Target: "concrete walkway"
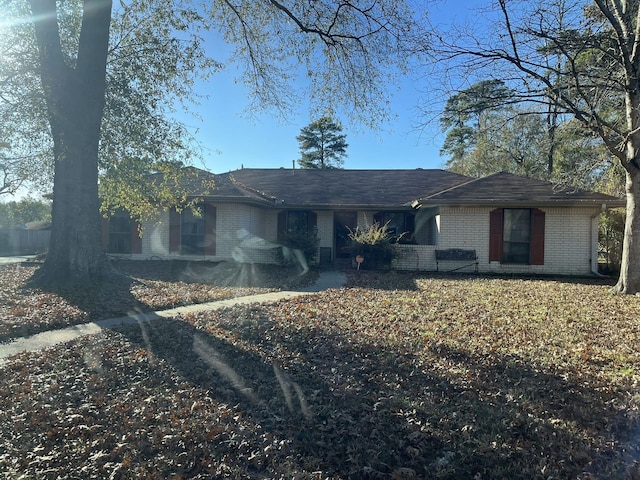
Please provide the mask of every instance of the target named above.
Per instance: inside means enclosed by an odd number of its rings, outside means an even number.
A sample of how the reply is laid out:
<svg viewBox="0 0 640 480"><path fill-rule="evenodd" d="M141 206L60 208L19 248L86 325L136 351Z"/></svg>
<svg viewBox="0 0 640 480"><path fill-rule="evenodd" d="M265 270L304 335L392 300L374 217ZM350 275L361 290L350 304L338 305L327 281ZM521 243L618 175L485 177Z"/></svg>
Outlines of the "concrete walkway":
<svg viewBox="0 0 640 480"><path fill-rule="evenodd" d="M36 255L26 255L22 256L0 256L0 265L5 264L19 263L34 260L36 257Z"/></svg>
<svg viewBox="0 0 640 480"><path fill-rule="evenodd" d="M319 277L313 285L296 291L280 291L234 298L207 303L183 306L155 312L149 312L108 319L44 332L27 337L18 338L7 343L0 345L0 367L7 362L7 358L25 351L31 352L54 346L87 335L99 333L100 331L122 325L133 324L152 321L156 319L174 317L181 314L215 310L236 305L244 305L256 303L275 302L283 299L287 299L319 292L331 288L338 288L345 284L347 278L343 272L332 270L320 271Z"/></svg>

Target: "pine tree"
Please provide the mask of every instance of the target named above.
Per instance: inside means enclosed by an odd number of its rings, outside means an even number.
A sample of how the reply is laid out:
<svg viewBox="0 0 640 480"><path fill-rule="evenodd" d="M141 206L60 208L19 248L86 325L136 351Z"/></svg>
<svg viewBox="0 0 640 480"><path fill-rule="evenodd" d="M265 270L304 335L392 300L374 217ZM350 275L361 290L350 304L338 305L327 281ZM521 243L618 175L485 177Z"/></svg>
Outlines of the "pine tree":
<svg viewBox="0 0 640 480"><path fill-rule="evenodd" d="M301 168L318 169L324 169L341 168L343 164L343 159L346 155L346 149L348 145L345 140L347 135L342 134L342 125L329 117L323 117L301 129L301 133L296 138L300 144L301 158L297 161Z"/></svg>

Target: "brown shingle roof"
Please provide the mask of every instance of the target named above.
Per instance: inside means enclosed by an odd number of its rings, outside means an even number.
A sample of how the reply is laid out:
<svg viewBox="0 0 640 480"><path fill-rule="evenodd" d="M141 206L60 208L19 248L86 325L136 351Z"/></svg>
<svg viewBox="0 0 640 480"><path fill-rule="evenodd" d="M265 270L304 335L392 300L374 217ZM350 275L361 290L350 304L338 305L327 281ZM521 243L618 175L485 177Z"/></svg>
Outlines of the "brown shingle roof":
<svg viewBox="0 0 640 480"><path fill-rule="evenodd" d="M396 207L408 206L412 200L435 193L467 181L468 177L442 170L393 170L293 169L242 169L224 174L238 187L247 193L261 198L266 202L292 207L330 207L334 208L375 207Z"/></svg>
<svg viewBox="0 0 640 480"><path fill-rule="evenodd" d="M473 179L453 187L431 195L419 198L420 203L429 204L498 204L561 205L607 204L611 206L623 206L625 201L608 195L582 190L568 189L557 186L552 183L501 172L483 178Z"/></svg>
<svg viewBox="0 0 640 480"><path fill-rule="evenodd" d="M625 201L603 194L580 190L564 190L551 183L505 173L500 173L477 179L438 169L391 170L295 169L242 169L222 174L214 175L216 187L205 196L217 201L239 201L293 208L397 208L408 207L416 202L434 205L510 205L596 205L623 206ZM196 187L194 195L199 194Z"/></svg>

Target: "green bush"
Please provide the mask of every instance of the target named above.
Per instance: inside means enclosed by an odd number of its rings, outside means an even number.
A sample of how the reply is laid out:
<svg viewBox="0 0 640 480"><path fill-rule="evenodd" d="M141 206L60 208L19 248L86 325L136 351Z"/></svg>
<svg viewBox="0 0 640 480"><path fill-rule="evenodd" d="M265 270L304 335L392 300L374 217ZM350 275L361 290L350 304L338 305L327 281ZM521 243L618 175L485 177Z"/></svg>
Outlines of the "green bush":
<svg viewBox="0 0 640 480"><path fill-rule="evenodd" d="M388 223L383 225L376 222L365 228L356 227L356 230L350 230L349 236L350 242L349 251L354 257L361 255L364 259L361 268L370 269L377 269L390 268L392 260L394 259L396 253L393 247L394 239L392 235L388 233Z"/></svg>
<svg viewBox="0 0 640 480"><path fill-rule="evenodd" d="M311 233L304 232L292 233L282 233L281 240L281 244L292 249L297 249L302 251L308 263L311 264L315 263L316 258L318 254L319 239L317 235L317 231L315 230Z"/></svg>

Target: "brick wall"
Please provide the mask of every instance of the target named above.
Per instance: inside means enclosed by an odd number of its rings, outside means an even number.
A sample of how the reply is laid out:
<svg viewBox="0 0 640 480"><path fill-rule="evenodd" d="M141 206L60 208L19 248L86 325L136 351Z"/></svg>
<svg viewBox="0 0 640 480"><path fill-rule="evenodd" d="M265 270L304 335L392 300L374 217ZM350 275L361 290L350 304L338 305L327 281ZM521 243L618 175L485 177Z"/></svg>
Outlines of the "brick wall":
<svg viewBox="0 0 640 480"><path fill-rule="evenodd" d="M596 208L544 208L545 214L545 265L508 265L489 261L489 207L440 207L438 245L397 245L398 257L393 264L395 269L436 271L435 250L453 248L474 249L479 259L480 272L511 273L570 274L576 275L589 274L592 270L591 260L597 258L597 218L593 216L600 211ZM217 204L216 246L216 256L206 256L206 260L229 260L234 257L234 249L238 246L237 231L243 229L271 243L277 243L277 210L267 210L239 204ZM180 255L169 255L168 249L169 235L169 212L162 212L155 220L143 223L142 251L141 258L160 257L188 258ZM317 211L317 223L320 247L333 249L334 238L333 211ZM273 251L269 249L256 250L251 253L251 261L273 263ZM364 228L373 222L373 212L358 211L358 225ZM470 262L441 262L439 270L452 270ZM474 271L474 265L463 268L459 271Z"/></svg>
<svg viewBox="0 0 640 480"><path fill-rule="evenodd" d="M508 265L488 261L489 251L489 213L491 208L449 207L440 209L441 219L440 241L439 248L474 248L479 258L479 271L502 273L578 274L589 274L591 270L591 263L594 247L594 241L597 242L597 222L592 221L592 216L598 213L599 209L589 208L542 208L545 213L545 254L544 265Z"/></svg>
<svg viewBox="0 0 640 480"><path fill-rule="evenodd" d="M267 225L269 218L262 209L246 205L236 204L216 204L216 255L198 256L188 256L175 253L169 253L169 212L160 212L157 217L143 223L142 250L141 258L175 258L219 261L232 259L234 255L234 249L239 245L238 238L238 232L243 229L258 237L270 241L275 241L275 234L272 239L268 238L271 232ZM273 252L267 248L262 251L252 251L250 255L252 261L258 262L273 263Z"/></svg>

